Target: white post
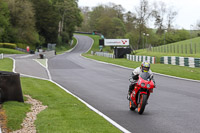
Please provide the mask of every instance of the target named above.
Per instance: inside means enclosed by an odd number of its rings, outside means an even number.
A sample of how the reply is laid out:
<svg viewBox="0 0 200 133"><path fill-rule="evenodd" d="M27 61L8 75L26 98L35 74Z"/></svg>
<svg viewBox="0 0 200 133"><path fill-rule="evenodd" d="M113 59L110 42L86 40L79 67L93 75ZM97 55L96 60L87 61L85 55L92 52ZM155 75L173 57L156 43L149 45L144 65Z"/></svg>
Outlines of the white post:
<svg viewBox="0 0 200 133"><path fill-rule="evenodd" d="M3 52L0 57L0 59L3 59Z"/></svg>

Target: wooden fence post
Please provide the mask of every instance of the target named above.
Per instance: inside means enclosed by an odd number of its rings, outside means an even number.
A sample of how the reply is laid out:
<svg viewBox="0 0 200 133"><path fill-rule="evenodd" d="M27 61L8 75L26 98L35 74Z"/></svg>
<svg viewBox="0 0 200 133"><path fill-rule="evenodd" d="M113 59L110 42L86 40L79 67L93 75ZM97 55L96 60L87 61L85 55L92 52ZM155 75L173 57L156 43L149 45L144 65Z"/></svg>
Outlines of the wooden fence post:
<svg viewBox="0 0 200 133"><path fill-rule="evenodd" d="M187 43L185 46L185 54L187 54Z"/></svg>

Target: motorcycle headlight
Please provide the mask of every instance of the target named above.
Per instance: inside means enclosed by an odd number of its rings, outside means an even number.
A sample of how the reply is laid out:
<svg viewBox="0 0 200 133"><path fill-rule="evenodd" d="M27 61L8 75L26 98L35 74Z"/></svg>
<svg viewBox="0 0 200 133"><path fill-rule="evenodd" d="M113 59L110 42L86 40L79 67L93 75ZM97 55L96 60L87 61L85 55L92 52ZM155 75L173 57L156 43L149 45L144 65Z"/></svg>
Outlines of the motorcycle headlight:
<svg viewBox="0 0 200 133"><path fill-rule="evenodd" d="M147 84L147 88L150 88L150 84Z"/></svg>
<svg viewBox="0 0 200 133"><path fill-rule="evenodd" d="M144 87L145 85L145 83L142 83L141 86Z"/></svg>

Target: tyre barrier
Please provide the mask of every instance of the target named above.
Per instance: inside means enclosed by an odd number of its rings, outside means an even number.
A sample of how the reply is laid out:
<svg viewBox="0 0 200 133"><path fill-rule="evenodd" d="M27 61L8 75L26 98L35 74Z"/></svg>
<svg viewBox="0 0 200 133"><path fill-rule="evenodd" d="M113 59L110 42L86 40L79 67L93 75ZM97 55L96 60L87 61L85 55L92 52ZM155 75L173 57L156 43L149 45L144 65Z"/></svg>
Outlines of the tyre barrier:
<svg viewBox="0 0 200 133"><path fill-rule="evenodd" d="M127 54L126 56L128 61L129 60L139 62L147 61L148 62L151 64L155 64L156 62L156 58L155 57L147 56L140 56Z"/></svg>
<svg viewBox="0 0 200 133"><path fill-rule="evenodd" d="M21 86L20 79L20 74L18 73L8 72L4 71L0 71L0 103L2 103L6 101L13 101L24 102Z"/></svg>
<svg viewBox="0 0 200 133"><path fill-rule="evenodd" d="M169 56L165 56L160 58L160 63L165 64L169 64L182 66L186 66L194 68L196 67L200 67L200 58L187 57L183 57Z"/></svg>

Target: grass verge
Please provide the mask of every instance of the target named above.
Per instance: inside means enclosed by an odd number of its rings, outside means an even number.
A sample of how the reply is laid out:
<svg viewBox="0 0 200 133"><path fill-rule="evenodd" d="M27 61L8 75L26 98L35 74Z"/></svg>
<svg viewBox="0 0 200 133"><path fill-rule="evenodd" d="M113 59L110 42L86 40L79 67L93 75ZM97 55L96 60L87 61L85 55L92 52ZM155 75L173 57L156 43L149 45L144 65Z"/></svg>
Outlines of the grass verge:
<svg viewBox="0 0 200 133"><path fill-rule="evenodd" d="M93 111L89 109L86 105L82 103L74 97L67 93L56 85L49 81L31 78L22 77L21 82L23 94L29 95L33 98L38 100L42 102L43 104L49 107L37 115L37 119L35 122L37 132L46 133L66 133L70 132L85 133L95 133L104 132L115 133L120 132L119 130L107 121L102 117L97 114ZM30 110L30 105L23 103L9 101L3 104L3 108L6 112L8 122L7 123L8 128L12 130L16 130L20 128L20 125L25 117L25 114ZM4 69L5 70L12 71L12 68L8 69L5 69L6 65L2 66L3 62L8 64L12 66L12 59L4 59L0 61L0 70Z"/></svg>
<svg viewBox="0 0 200 133"><path fill-rule="evenodd" d="M26 54L26 53L12 49L4 48L0 48L0 53L9 54Z"/></svg>
<svg viewBox="0 0 200 133"><path fill-rule="evenodd" d="M192 79L196 80L200 80L200 68L192 68L184 66L178 66L163 64L151 64L151 70L154 72L169 75L184 78ZM141 62L136 62L130 61L126 59L113 59L105 57L98 56L87 54L83 54L83 56L100 61L101 61L114 64L131 68L135 68L141 65Z"/></svg>
<svg viewBox="0 0 200 133"><path fill-rule="evenodd" d="M73 44L71 45L62 46L56 47L56 52L57 54L61 54L71 49L77 44L77 40L73 37Z"/></svg>
<svg viewBox="0 0 200 133"><path fill-rule="evenodd" d="M3 109L5 110L7 118L7 128L8 126L9 130L14 131L21 128L21 123L22 123L24 118L26 117L26 113L30 111L30 109L31 105L26 103L17 102L13 101L8 101L10 102L4 102L3 105ZM25 98L24 96L24 100L26 100Z"/></svg>
<svg viewBox="0 0 200 133"><path fill-rule="evenodd" d="M12 67L13 61L12 60L8 58L3 58L5 59L0 59L0 71L10 71L11 72L13 67L13 65Z"/></svg>
<svg viewBox="0 0 200 133"><path fill-rule="evenodd" d="M173 76L190 79L199 80L200 80L200 68L192 68L185 66L178 66L163 64L151 64L151 70L154 72L163 74ZM86 35L90 37L94 40L94 43L90 51L86 54L81 54L84 56L88 58L94 59L96 60L105 62L119 65L131 68L135 68L141 65L141 62L136 62L130 61L126 59L113 59L105 57L97 56L89 54L91 50L92 51L96 51L98 47L99 44L98 43L99 36L90 35ZM158 53L143 53L143 55L151 55L155 54L155 56L162 56L161 55L163 53L160 53L160 55ZM162 55L163 56L165 56L166 55ZM83 35L85 35L84 33ZM170 56L169 54L168 56Z"/></svg>
<svg viewBox="0 0 200 133"><path fill-rule="evenodd" d="M200 54L185 54L171 53L164 53L156 52L148 51L145 49L140 50L136 51L136 55L140 55L151 56L156 57L156 62L159 63L160 63L160 58L164 56L170 56L185 57L189 57L200 58Z"/></svg>
<svg viewBox="0 0 200 133"><path fill-rule="evenodd" d="M93 133L96 132L119 132L119 130L114 127L104 119L88 108L82 103L75 98L64 91L54 84L48 81L41 80L29 78L21 78L22 80L23 93L26 94L31 95L32 98L37 99L43 103L43 104L48 106L48 108L41 112L37 117L38 117L35 123L37 128L37 131L40 132L56 133L57 132L61 133L72 132L78 132L82 133L89 132Z"/></svg>

